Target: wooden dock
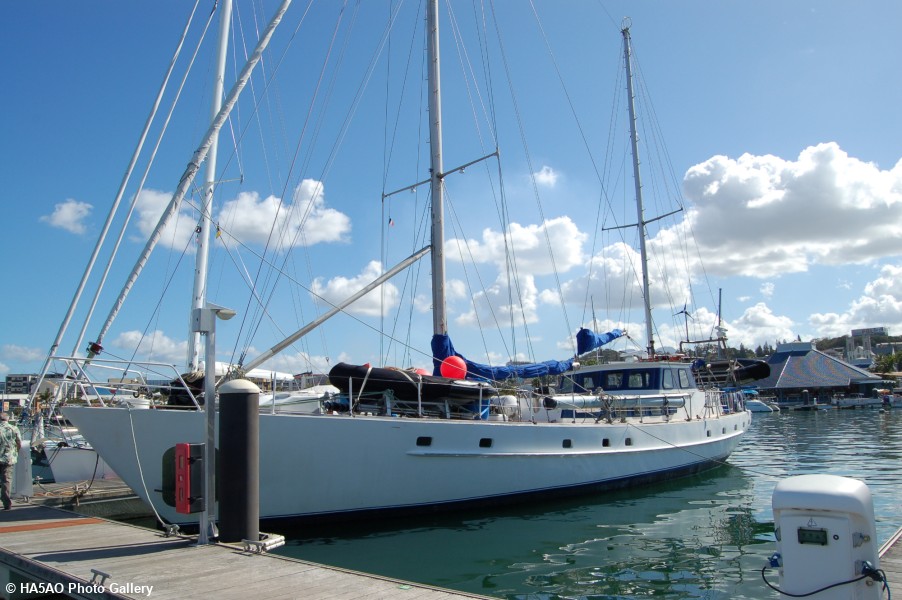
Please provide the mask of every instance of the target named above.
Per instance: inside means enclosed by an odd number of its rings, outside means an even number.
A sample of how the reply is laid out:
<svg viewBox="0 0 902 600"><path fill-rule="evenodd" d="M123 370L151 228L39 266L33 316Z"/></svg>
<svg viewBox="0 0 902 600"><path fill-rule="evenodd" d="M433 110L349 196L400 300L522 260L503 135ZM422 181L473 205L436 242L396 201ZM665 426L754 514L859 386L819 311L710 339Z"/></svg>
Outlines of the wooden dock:
<svg viewBox="0 0 902 600"><path fill-rule="evenodd" d="M33 494L28 500L32 504L65 509L87 516L93 516L117 520L142 519L153 522L153 513L148 507L121 479L115 478L63 483L34 483Z"/></svg>
<svg viewBox="0 0 902 600"><path fill-rule="evenodd" d="M331 567L275 555L250 553L237 546L217 544L198 546L194 536L165 537L162 532L94 517L89 517L52 507L15 503L13 510L0 512L0 596L13 599L25 596L32 582L55 586L53 590L74 598L97 599L203 599L210 598L242 600L251 596L279 599L295 598L341 600L445 600L485 597Z"/></svg>
<svg viewBox="0 0 902 600"><path fill-rule="evenodd" d="M879 551L880 561L880 567L885 573L888 586L891 591L895 590L898 596L902 591L902 527L888 540L882 545Z"/></svg>

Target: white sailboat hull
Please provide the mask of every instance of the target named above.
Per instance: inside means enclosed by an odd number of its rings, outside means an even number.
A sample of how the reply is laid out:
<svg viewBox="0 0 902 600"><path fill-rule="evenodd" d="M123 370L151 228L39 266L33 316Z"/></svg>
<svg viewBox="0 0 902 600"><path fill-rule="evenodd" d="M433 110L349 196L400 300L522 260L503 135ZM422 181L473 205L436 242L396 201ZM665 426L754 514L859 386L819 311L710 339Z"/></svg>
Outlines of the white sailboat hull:
<svg viewBox="0 0 902 600"><path fill-rule="evenodd" d="M630 419L625 423L566 422L550 423L439 420L304 414L260 415L260 515L261 519L311 517L366 511L414 509L475 501L508 500L513 496L621 486L633 481L652 481L713 465L733 452L752 419L747 411L706 419L663 423ZM172 523L195 523L196 516L180 514L162 501L162 456L167 449L181 442L201 443L204 432L204 414L196 411L160 410L131 410L123 408L67 407L62 410L123 480L163 518Z"/></svg>
<svg viewBox="0 0 902 600"><path fill-rule="evenodd" d="M54 482L59 483L105 479L117 477L117 475L97 453L93 448L81 446L73 446L69 447L57 447L48 451L48 458Z"/></svg>

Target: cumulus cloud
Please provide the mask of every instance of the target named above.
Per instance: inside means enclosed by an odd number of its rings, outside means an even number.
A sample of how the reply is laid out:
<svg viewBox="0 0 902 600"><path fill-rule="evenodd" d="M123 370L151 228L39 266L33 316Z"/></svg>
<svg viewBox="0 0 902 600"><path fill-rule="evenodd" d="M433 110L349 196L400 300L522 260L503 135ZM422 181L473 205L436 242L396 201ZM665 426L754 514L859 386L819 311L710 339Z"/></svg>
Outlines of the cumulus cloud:
<svg viewBox="0 0 902 600"><path fill-rule="evenodd" d="M172 198L173 194L151 189L145 189L140 192L136 203L137 225L142 235L142 241L148 239L156 227L159 220ZM197 224L197 216L193 214L194 210L184 204L162 232L159 242L163 246L181 250L189 246Z"/></svg>
<svg viewBox="0 0 902 600"><path fill-rule="evenodd" d="M332 304L336 306L383 274L382 264L378 261L370 261L357 276L350 278L337 276L324 282L322 278L316 278L310 286L315 296L323 298ZM397 287L389 282L380 285L382 292L378 287L355 302L346 309L349 313L368 316L376 316L385 315L399 303L400 293Z"/></svg>
<svg viewBox="0 0 902 600"><path fill-rule="evenodd" d="M770 298L773 296L775 287L774 283L770 282L764 282L760 287L760 294L766 298Z"/></svg>
<svg viewBox="0 0 902 600"><path fill-rule="evenodd" d="M246 242L266 243L272 235L277 236L280 248L312 245L318 243L344 241L351 230L350 217L325 205L323 183L306 178L294 191L292 203L284 203L276 196L261 198L257 192L241 192L236 199L225 202L219 217L221 226L228 229L229 233Z"/></svg>
<svg viewBox="0 0 902 600"><path fill-rule="evenodd" d="M328 373L331 367L330 361L328 357L317 355L313 355L301 351L297 352L283 352L269 359L258 368L264 370L270 370L278 372L296 374L309 371L316 373ZM254 350L249 350L248 355L255 356L259 353Z"/></svg>
<svg viewBox="0 0 902 600"><path fill-rule="evenodd" d="M459 315L454 321L459 325L466 326L480 326L484 328L509 327L512 322L517 326L534 323L538 320L538 291L533 275L521 275L515 283L517 287L512 290L506 275L502 274L486 290L475 293L469 310Z"/></svg>
<svg viewBox="0 0 902 600"><path fill-rule="evenodd" d="M882 170L876 165L851 157L833 142L805 148L796 160L787 160L774 156L741 155L738 159L716 156L689 169L684 178L684 193L694 204L687 214L686 224L694 231L707 271L720 275L744 275L762 278L806 270L814 263L833 265L865 262L902 253L902 160L889 170Z"/></svg>
<svg viewBox="0 0 902 600"><path fill-rule="evenodd" d="M325 205L323 185L315 180L306 179L294 190L292 202L283 202L276 196L261 197L257 192L242 192L235 198L224 203L221 210L214 216L221 228L244 243L271 244L280 249L301 246L308 246L319 243L344 241L351 230L350 217ZM196 210L187 204L183 205L161 235L160 244L180 250L188 247L197 226L199 217ZM138 227L145 239L151 234L172 197L170 193L147 189L141 192L137 203Z"/></svg>
<svg viewBox="0 0 902 600"><path fill-rule="evenodd" d="M741 343L749 347L754 347L767 341L772 344L779 340L795 339L796 335L793 321L789 317L776 315L765 303L761 302L747 308L741 316L728 324L728 335L731 346L738 347Z"/></svg>
<svg viewBox="0 0 902 600"><path fill-rule="evenodd" d="M543 225L531 225L523 226L517 223L512 223L505 234L488 228L483 230L481 241L471 239L467 240L453 239L446 242L445 256L450 260L474 261L478 263L492 263L501 271L506 270L508 253L513 252L519 272L535 275L545 275L553 273L555 265L558 272L563 273L580 264L583 259L582 247L587 237L568 216L564 216L544 221ZM548 250L549 246L554 250L554 261L550 258Z"/></svg>
<svg viewBox="0 0 902 600"><path fill-rule="evenodd" d="M847 310L841 313L814 313L809 318L809 324L814 327L819 337L836 337L849 334L851 329L878 326L902 326L902 273L902 263L882 266L877 278L866 285L861 296L852 302Z"/></svg>
<svg viewBox="0 0 902 600"><path fill-rule="evenodd" d="M87 231L84 221L89 215L93 208L91 204L74 200L75 199L67 199L66 201L55 205L54 210L50 215L41 216L39 220L53 227L65 230L75 234L83 234Z"/></svg>
<svg viewBox="0 0 902 600"><path fill-rule="evenodd" d="M613 308L634 309L642 306L643 293L641 287L641 279L638 272L641 261L638 251L627 244L618 242L606 247L587 262L585 275L564 282L561 286L561 292L566 302L581 306L589 294L597 308ZM649 287L652 306L669 306L671 298L689 298L689 267L675 260L667 261L666 268L663 263L671 253L665 249L663 244L648 242L650 255L662 257L662 261L650 258ZM548 291L542 294L542 300L555 301L558 297L556 292Z"/></svg>
<svg viewBox="0 0 902 600"><path fill-rule="evenodd" d="M28 347L12 344L5 344L0 347L0 358L18 362L30 362L44 359L47 355L46 351L32 347Z"/></svg>
<svg viewBox="0 0 902 600"><path fill-rule="evenodd" d="M176 364L181 364L186 360L188 344L186 340L180 341L172 339L158 329L145 335L140 331L135 330L123 332L109 341L109 345L121 350L123 354L131 356L134 352L139 360L151 360Z"/></svg>
<svg viewBox="0 0 902 600"><path fill-rule="evenodd" d="M553 187L555 186L559 176L555 170L545 164L539 171L533 174L533 176L537 184L548 187Z"/></svg>

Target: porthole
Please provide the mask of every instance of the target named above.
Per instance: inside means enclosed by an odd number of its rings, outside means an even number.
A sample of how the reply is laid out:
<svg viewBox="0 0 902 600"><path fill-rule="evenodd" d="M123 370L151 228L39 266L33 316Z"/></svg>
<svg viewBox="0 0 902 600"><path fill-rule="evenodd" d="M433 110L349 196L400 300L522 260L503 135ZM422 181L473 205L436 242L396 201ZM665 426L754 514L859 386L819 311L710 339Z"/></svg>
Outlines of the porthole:
<svg viewBox="0 0 902 600"><path fill-rule="evenodd" d="M492 438L481 438L479 442L479 447L484 448L488 448L492 447L493 442Z"/></svg>
<svg viewBox="0 0 902 600"><path fill-rule="evenodd" d="M602 446L605 447L609 447L610 445L610 441L608 438L604 438L602 441Z"/></svg>
<svg viewBox="0 0 902 600"><path fill-rule="evenodd" d="M626 438L625 441L625 445L627 446L631 446L632 444L632 439L630 438Z"/></svg>
<svg viewBox="0 0 902 600"><path fill-rule="evenodd" d="M562 443L562 447L565 448L571 448L572 446L572 440L570 439L564 439Z"/></svg>
<svg viewBox="0 0 902 600"><path fill-rule="evenodd" d="M416 443L417 446L425 447L426 446L431 446L432 442L432 437L426 436L421 436L417 438Z"/></svg>

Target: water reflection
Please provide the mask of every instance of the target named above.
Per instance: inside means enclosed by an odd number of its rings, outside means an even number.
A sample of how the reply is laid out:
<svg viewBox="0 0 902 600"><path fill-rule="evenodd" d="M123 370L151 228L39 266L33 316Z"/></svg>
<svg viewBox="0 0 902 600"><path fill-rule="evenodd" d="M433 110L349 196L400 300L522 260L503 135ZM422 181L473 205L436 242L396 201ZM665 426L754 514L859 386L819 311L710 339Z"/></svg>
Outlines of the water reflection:
<svg viewBox="0 0 902 600"><path fill-rule="evenodd" d="M281 552L298 558L509 599L630 598L661 595L671 598L776 598L777 594L763 587L759 571L774 548L771 497L775 484L786 476L817 472L856 477L865 480L874 495L880 542L888 538L902 522L902 510L893 496L902 475L902 434L899 429L902 411L885 414L874 411L832 411L828 412L756 416L752 430L727 465L702 475L630 491L611 492L604 495L472 514L463 513L410 520L389 520L288 532L290 542Z"/></svg>

